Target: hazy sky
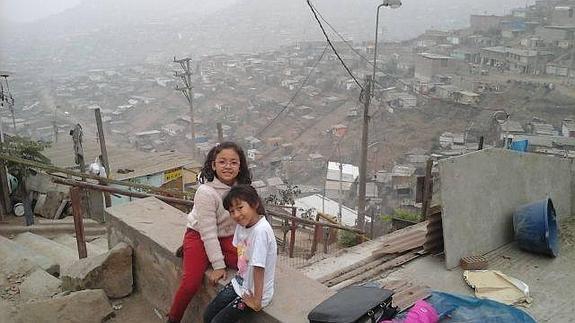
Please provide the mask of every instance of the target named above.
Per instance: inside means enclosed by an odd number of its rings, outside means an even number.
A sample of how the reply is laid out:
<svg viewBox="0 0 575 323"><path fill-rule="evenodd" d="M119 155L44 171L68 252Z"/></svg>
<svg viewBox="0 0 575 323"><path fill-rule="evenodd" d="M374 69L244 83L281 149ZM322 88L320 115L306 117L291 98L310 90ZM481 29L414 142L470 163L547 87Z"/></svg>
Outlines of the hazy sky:
<svg viewBox="0 0 575 323"><path fill-rule="evenodd" d="M15 22L29 22L54 14L58 13L64 10L79 4L82 0L0 0L0 19L4 20L5 19Z"/></svg>

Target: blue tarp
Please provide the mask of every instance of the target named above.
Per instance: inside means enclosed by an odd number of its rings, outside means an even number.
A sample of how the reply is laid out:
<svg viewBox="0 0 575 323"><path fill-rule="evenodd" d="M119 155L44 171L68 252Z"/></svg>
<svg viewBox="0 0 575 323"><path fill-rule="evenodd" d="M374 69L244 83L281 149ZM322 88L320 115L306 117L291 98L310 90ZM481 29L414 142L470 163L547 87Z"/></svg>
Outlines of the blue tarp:
<svg viewBox="0 0 575 323"><path fill-rule="evenodd" d="M433 305L440 317L440 322L447 322L451 323L460 322L473 323L471 322L484 323L536 323L536 321L527 313L517 308L494 301L490 300L460 295L434 291L431 297L425 300Z"/></svg>
<svg viewBox="0 0 575 323"><path fill-rule="evenodd" d="M520 140L518 141L513 141L510 146L510 149L516 151L523 152L527 152L528 146L528 140Z"/></svg>

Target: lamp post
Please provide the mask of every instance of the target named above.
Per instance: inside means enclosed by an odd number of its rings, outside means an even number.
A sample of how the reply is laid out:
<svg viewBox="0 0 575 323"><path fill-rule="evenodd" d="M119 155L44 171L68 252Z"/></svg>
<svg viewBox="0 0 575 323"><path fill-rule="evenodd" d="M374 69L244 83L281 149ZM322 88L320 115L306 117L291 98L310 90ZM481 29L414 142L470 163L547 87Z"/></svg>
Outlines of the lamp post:
<svg viewBox="0 0 575 323"><path fill-rule="evenodd" d="M379 25L379 13L381 8L384 7L389 7L393 9L397 9L398 8L402 5L401 0L384 0L377 8L376 20L375 33L374 54L373 69L373 80L375 81L375 78L377 66L377 49ZM372 86L375 83L375 82L372 82ZM372 91L372 96L374 92L375 91Z"/></svg>
<svg viewBox="0 0 575 323"><path fill-rule="evenodd" d="M381 7L399 8L401 5L401 0L384 0L377 8L376 26L374 50L373 75L366 77L367 93L364 103L363 123L361 147L361 154L359 183L358 202L358 216L356 225L363 231L363 227L365 218L366 194L367 157L368 143L368 134L369 112L370 99L374 92L374 88L377 59L377 44L378 36L379 14Z"/></svg>

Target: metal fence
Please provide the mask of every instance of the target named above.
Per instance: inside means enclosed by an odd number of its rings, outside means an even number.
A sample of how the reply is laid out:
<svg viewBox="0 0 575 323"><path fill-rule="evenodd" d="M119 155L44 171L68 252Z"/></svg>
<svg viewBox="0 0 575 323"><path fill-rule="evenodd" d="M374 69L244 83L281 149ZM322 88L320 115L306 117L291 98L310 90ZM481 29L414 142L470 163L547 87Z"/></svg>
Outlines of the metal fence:
<svg viewBox="0 0 575 323"><path fill-rule="evenodd" d="M360 243L366 239L363 232L354 228L346 227L338 224L334 221L325 216L317 215L315 220L298 217L296 216L297 208L289 206L267 206L267 218L274 230L278 245L278 260L281 264L289 266L296 269L304 267L314 262L322 259L327 255L332 254L344 248Z"/></svg>

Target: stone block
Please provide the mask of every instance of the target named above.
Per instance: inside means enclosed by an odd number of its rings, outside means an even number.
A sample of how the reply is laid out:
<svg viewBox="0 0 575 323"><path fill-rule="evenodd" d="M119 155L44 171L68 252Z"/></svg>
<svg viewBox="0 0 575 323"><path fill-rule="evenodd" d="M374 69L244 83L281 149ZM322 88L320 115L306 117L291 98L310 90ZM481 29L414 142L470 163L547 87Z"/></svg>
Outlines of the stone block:
<svg viewBox="0 0 575 323"><path fill-rule="evenodd" d="M21 304L16 323L38 322L47 323L58 323L62 322L73 323L101 323L113 314L113 310L105 293L103 290L85 290L72 293L68 295L60 297L56 297L46 300Z"/></svg>
<svg viewBox="0 0 575 323"><path fill-rule="evenodd" d="M46 195L45 201L43 205L40 209L40 213L38 215L42 216L42 217L50 219L54 219L57 211L61 204L63 200L67 197L66 193L55 191L49 191Z"/></svg>
<svg viewBox="0 0 575 323"><path fill-rule="evenodd" d="M8 323L9 322L15 322L15 317L17 312L16 309L10 302L0 298L0 322L4 323L4 322Z"/></svg>
<svg viewBox="0 0 575 323"><path fill-rule="evenodd" d="M87 289L103 289L108 297L113 298L119 298L127 296L132 292L133 288L132 261L132 248L128 245L124 243L120 243L106 253L101 255L86 258L75 261L69 266L63 267L61 275L63 289L73 291Z"/></svg>
<svg viewBox="0 0 575 323"><path fill-rule="evenodd" d="M72 249L77 250L77 242L75 237L71 234L62 234L52 239L52 240L65 246ZM95 256L103 254L108 251L107 247L104 248L97 244L90 242L86 242L87 254L89 256Z"/></svg>
<svg viewBox="0 0 575 323"><path fill-rule="evenodd" d="M37 198L36 203L34 207L34 214L41 215L42 209L45 203L46 199L46 194L40 193Z"/></svg>
<svg viewBox="0 0 575 323"><path fill-rule="evenodd" d="M29 273L39 268L53 275L59 274L60 270L59 264L55 261L43 255L25 247L7 238L0 236L0 273L7 275L15 273Z"/></svg>
<svg viewBox="0 0 575 323"><path fill-rule="evenodd" d="M45 298L49 298L55 295L60 292L61 285L61 281L53 276L42 270L36 270L30 275L26 278L20 286L20 294L21 300L25 301L32 300L37 300Z"/></svg>
<svg viewBox="0 0 575 323"><path fill-rule="evenodd" d="M78 259L78 255L77 251L60 244L45 237L28 232L24 232L16 236L14 241L23 246L33 251L50 259L63 267Z"/></svg>

